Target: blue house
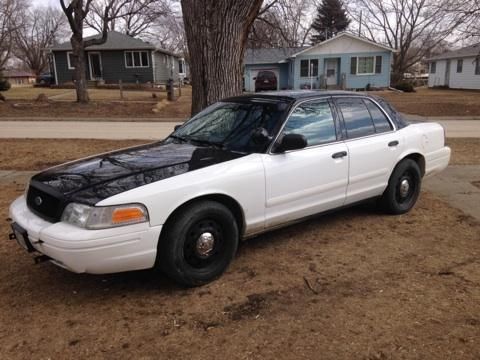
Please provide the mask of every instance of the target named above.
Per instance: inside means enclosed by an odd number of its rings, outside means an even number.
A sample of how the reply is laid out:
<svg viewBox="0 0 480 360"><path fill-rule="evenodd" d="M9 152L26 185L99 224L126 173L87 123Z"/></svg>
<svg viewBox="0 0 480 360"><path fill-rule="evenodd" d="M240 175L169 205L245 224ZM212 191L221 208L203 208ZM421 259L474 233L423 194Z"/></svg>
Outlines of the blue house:
<svg viewBox="0 0 480 360"><path fill-rule="evenodd" d="M244 61L244 78L246 91L255 91L255 79L259 71L271 70L277 77L277 90L288 89L364 89L368 86L375 88L384 88L390 86L391 64L395 50L386 46L349 33L342 33L334 37L311 47L303 48L248 49Z"/></svg>

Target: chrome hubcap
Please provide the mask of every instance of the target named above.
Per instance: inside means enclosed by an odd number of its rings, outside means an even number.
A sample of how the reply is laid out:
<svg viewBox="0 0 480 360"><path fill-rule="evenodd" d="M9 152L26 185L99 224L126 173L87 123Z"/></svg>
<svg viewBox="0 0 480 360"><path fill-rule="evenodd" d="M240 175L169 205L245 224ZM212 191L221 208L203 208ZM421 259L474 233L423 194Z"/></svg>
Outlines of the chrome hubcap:
<svg viewBox="0 0 480 360"><path fill-rule="evenodd" d="M400 196L404 198L408 196L410 188L410 184L408 180L406 179L405 179L401 181L399 190L400 194Z"/></svg>
<svg viewBox="0 0 480 360"><path fill-rule="evenodd" d="M198 253L201 257L206 257L210 256L213 250L215 242L215 239L212 233L208 232L206 232L201 234L197 240L196 247L196 249Z"/></svg>

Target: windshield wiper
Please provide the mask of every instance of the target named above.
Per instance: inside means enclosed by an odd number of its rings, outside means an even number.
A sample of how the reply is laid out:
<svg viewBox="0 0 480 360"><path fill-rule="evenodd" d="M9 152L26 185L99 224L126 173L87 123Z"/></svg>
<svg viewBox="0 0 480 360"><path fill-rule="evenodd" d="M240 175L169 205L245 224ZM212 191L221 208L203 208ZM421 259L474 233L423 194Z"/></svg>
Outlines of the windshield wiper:
<svg viewBox="0 0 480 360"><path fill-rule="evenodd" d="M189 140L185 138L181 137L180 136L171 134L170 136L169 134L169 137L174 139L179 140L183 142L188 142Z"/></svg>
<svg viewBox="0 0 480 360"><path fill-rule="evenodd" d="M224 148L224 144L223 143L206 140L202 139L188 138L189 141L202 145L213 146L222 149Z"/></svg>

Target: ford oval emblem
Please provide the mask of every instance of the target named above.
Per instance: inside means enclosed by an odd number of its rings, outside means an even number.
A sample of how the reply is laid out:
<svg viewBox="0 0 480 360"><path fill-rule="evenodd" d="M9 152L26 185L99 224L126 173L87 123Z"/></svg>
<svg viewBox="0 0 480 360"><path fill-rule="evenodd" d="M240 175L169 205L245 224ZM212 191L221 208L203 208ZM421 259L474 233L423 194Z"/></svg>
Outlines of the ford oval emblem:
<svg viewBox="0 0 480 360"><path fill-rule="evenodd" d="M43 203L43 199L39 196L35 197L34 201L37 206L39 206Z"/></svg>

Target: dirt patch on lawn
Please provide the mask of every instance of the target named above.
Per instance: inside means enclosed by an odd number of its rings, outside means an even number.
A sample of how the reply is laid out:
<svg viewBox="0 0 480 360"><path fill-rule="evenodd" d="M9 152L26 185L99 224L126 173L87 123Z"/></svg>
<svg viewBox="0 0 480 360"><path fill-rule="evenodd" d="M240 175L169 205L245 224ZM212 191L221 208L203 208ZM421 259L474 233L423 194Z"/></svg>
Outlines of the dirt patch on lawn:
<svg viewBox="0 0 480 360"><path fill-rule="evenodd" d="M478 342L480 333L480 224L425 192L413 212L402 216L384 216L368 206L358 207L322 217L250 240L242 245L236 258L226 274L216 282L197 289L180 289L154 271L98 276L73 274L49 264L33 265L31 258L12 241L0 241L0 357L9 359L38 358L54 358L235 359L419 359L476 359L480 357ZM23 186L11 185L0 189L0 217L6 220L8 204L23 191ZM0 222L0 232L5 239L9 230L7 221Z"/></svg>
<svg viewBox="0 0 480 360"><path fill-rule="evenodd" d="M451 147L452 151L452 155L451 159L450 164L455 165L480 165L480 138L447 138L446 144Z"/></svg>
<svg viewBox="0 0 480 360"><path fill-rule="evenodd" d="M65 162L92 155L126 147L142 144L149 141L142 140L123 140L119 141L111 140L87 140L55 139L0 139L0 148L2 149L0 159L0 170L40 170Z"/></svg>
<svg viewBox="0 0 480 360"><path fill-rule="evenodd" d="M373 92L384 98L393 104L397 110L407 114L414 114L424 116L480 116L480 91L459 90L439 89L417 88L417 92L413 93L401 93L390 91Z"/></svg>

